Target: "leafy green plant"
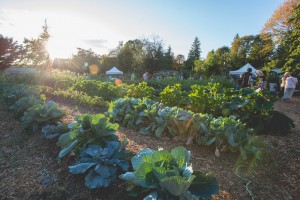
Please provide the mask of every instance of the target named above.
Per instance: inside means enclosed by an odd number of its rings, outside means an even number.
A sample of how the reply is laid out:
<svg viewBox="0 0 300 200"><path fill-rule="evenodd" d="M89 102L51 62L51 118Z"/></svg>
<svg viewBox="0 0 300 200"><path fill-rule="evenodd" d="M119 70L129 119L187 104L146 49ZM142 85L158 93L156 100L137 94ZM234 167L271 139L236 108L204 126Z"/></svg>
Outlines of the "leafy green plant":
<svg viewBox="0 0 300 200"><path fill-rule="evenodd" d="M230 115L234 115L248 126L254 129L255 133L267 132L266 127L267 129L267 123L270 119L271 113L274 109L273 104L274 99L273 95L269 94L265 92L260 89L254 90L250 88L245 88L232 95L231 101L225 102L223 110L223 114Z"/></svg>
<svg viewBox="0 0 300 200"><path fill-rule="evenodd" d="M110 101L121 97L121 89L120 87L116 87L113 83L107 82L103 82L95 80L83 80L76 82L71 88L71 90L75 90L83 92L90 96L97 96L102 98L107 101Z"/></svg>
<svg viewBox="0 0 300 200"><path fill-rule="evenodd" d="M13 111L16 117L18 117L22 115L27 109L35 105L35 104L39 104L43 103L41 99L42 98L40 98L36 96L24 96L17 100L14 104L9 107L9 109Z"/></svg>
<svg viewBox="0 0 300 200"><path fill-rule="evenodd" d="M190 88L193 90L189 93L189 97L191 101L191 110L198 113L207 113L212 114L216 117L222 115L222 111L223 105L230 97L231 89L227 89L222 87L221 84L217 83L213 84L210 83L206 86L202 86L194 85Z"/></svg>
<svg viewBox="0 0 300 200"><path fill-rule="evenodd" d="M169 86L165 87L163 91L160 94L160 99L162 103L166 106L176 106L180 107L185 106L189 103L189 99L186 92L184 91L182 91L181 86L180 84L176 84L173 86Z"/></svg>
<svg viewBox="0 0 300 200"><path fill-rule="evenodd" d="M24 114L21 118L21 122L23 127L26 128L32 128L33 132L37 131L39 127L44 125L47 123L53 123L58 122L60 118L64 116L64 112L60 109L58 108L56 103L54 101L50 101L44 104L37 104L29 108Z"/></svg>
<svg viewBox="0 0 300 200"><path fill-rule="evenodd" d="M127 93L126 97L141 98L146 98L153 99L154 97L154 93L155 89L154 88L147 85L147 82L141 82L137 85L133 84L128 86L127 89Z"/></svg>
<svg viewBox="0 0 300 200"><path fill-rule="evenodd" d="M193 172L192 166L190 162L190 152L183 147L176 147L170 152L163 150L156 151L149 149L143 149L131 159L134 172L127 172L119 176L123 180L127 181L129 194L136 197L140 193L148 195L143 199L175 199L179 197L181 199L187 199L210 198L213 194L217 194L219 191L219 186L215 177L211 174L204 175L202 172Z"/></svg>
<svg viewBox="0 0 300 200"><path fill-rule="evenodd" d="M47 139L53 139L58 137L62 134L70 131L70 130L67 124L59 122L58 122L54 125L50 125L48 124L41 129L41 132L44 138L45 137Z"/></svg>
<svg viewBox="0 0 300 200"><path fill-rule="evenodd" d="M92 144L96 144L101 146L105 146L107 142L115 141L119 141L119 139L115 133L119 126L118 124L114 124L110 123L106 117L102 114L92 115L87 114L77 117L77 125L73 127L73 129L69 132L65 133L60 136L58 140L57 145L62 148L58 155L58 159L60 159L67 155L71 153L76 153L87 147L88 145Z"/></svg>
<svg viewBox="0 0 300 200"><path fill-rule="evenodd" d="M107 103L102 97L96 96L90 96L83 92L74 90L64 90L56 89L58 90L51 91L49 92L55 96L73 100L81 105L97 106L102 107L107 107Z"/></svg>
<svg viewBox="0 0 300 200"><path fill-rule="evenodd" d="M114 141L108 143L103 147L96 145L91 145L82 151L80 155L80 160L74 164L68 167L70 172L73 174L80 174L88 172L87 176L85 178L85 184L88 188L92 189L104 187L108 187L117 177L121 172L128 171L129 167L129 161L132 157L132 154L125 150L125 146L126 146L128 142L123 142L121 143Z"/></svg>

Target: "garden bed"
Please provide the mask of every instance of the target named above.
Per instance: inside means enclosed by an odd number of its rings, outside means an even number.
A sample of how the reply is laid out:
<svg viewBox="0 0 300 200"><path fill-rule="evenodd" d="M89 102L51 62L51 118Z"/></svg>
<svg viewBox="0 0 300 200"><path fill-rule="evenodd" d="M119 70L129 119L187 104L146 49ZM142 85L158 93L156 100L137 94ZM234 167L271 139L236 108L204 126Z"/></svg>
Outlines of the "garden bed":
<svg viewBox="0 0 300 200"><path fill-rule="evenodd" d="M184 139L177 137L173 139L166 138L162 139L144 136L137 132L124 128L119 128L117 134L121 140L126 139L129 143L126 148L135 153L142 149L147 148L157 149L159 146L169 150L177 146L184 146L191 151L191 160L194 170L200 170L206 173L211 172L216 175L223 193L214 199L247 199L252 196L255 199L300 199L299 184L300 186L300 168L299 164L300 156L300 132L299 128L300 120L300 98L296 97L291 103L276 102L275 109L283 112L294 120L296 126L289 135L284 137L280 136L264 135L259 136L265 145L262 160L252 160L244 161L239 158L238 154L222 152L220 157L216 157L214 153L214 149L210 147L204 147L194 144L186 147ZM113 183L110 187L105 189L89 190L84 185L84 176L72 175L67 171L67 167L73 162L72 158L66 159L61 162L57 162L56 157L60 149L56 146L54 141L45 140L38 134L32 135L25 133L19 129L19 122L13 119L13 115L4 108L2 106L0 109L0 181L0 199L134 199L126 194L124 182L120 181ZM85 113L95 113L97 110L90 108L79 107L68 101L64 101L55 100L59 106L66 112L65 122L71 122L75 116ZM141 199L140 196L135 199Z"/></svg>

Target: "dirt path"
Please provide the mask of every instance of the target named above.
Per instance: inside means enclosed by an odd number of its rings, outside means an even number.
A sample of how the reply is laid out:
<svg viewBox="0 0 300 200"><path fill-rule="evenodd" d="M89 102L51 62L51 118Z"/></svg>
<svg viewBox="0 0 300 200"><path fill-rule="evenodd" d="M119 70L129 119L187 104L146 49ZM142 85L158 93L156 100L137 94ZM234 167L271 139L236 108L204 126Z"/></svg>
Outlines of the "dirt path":
<svg viewBox="0 0 300 200"><path fill-rule="evenodd" d="M211 172L215 174L220 184L221 190L226 191L219 195L219 199L231 199L249 199L249 192L254 199L274 199L279 200L290 199L300 199L300 174L299 160L300 156L299 148L300 142L300 130L299 126L300 122L300 98L298 97L291 103L276 102L275 109L284 112L294 120L296 127L287 137L273 136L267 135L259 136L266 145L263 159L259 161L253 160L245 162L240 159L237 155L230 153L223 153L219 158L215 157L213 148L202 147L194 144L189 146L185 146L185 142L179 138L175 139L165 139L161 140L151 137L142 136L137 132L121 127L117 133L121 140L126 138L129 142L128 149L135 152L147 147L155 149L162 147L166 149L171 149L176 146L184 146L190 150L192 155L192 161L194 170L200 170L203 172ZM4 107L0 107L0 199L97 199L134 199L126 195L124 185L119 181L115 183L109 188L90 191L84 185L84 176L74 176L67 172L67 166L74 161L70 158L60 163L57 162L56 156L59 151L54 142L43 139L39 134L29 135L18 129L19 122L13 119L12 113L7 112ZM64 120L68 122L72 121L75 116L84 113L94 113L95 110L85 108L83 109L69 103L62 102L58 102L59 106L67 112L67 116Z"/></svg>

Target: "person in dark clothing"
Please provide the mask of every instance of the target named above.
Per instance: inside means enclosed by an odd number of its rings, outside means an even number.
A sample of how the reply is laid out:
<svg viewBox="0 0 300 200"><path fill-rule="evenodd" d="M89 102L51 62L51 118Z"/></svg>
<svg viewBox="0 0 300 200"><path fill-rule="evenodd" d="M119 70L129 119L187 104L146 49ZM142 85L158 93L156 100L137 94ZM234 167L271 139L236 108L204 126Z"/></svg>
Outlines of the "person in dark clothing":
<svg viewBox="0 0 300 200"><path fill-rule="evenodd" d="M242 88L249 87L250 85L250 80L252 77L252 70L253 69L249 68L247 70L247 72L246 72L241 75L242 81L241 89Z"/></svg>

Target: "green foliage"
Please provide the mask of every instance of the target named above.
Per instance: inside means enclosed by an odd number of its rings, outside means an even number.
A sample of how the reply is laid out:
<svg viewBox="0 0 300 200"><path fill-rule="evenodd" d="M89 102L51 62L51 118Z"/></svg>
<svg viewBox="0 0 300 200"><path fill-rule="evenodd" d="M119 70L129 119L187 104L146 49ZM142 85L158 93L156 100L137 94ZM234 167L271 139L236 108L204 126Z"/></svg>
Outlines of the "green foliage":
<svg viewBox="0 0 300 200"><path fill-rule="evenodd" d="M238 91L232 95L231 100L224 104L223 114L231 115L235 116L243 122L247 124L248 127L253 127L256 133L261 133L265 131L267 127L267 123L270 118L270 114L274 109L273 105L273 101L275 100L273 95L263 91L260 89L255 90L248 88L244 88Z"/></svg>
<svg viewBox="0 0 300 200"><path fill-rule="evenodd" d="M58 140L57 145L62 148L57 158L60 159L67 155L71 153L76 153L84 149L90 144L96 144L101 146L105 146L107 142L114 141L119 141L117 135L115 135L115 131L118 129L119 125L110 123L106 117L102 114L92 115L87 114L77 117L77 125L69 132L65 133L60 136Z"/></svg>
<svg viewBox="0 0 300 200"><path fill-rule="evenodd" d="M37 104L43 103L41 99L39 97L35 96L24 96L17 100L14 104L9 107L9 109L13 111L16 117L20 117L27 109Z"/></svg>
<svg viewBox="0 0 300 200"><path fill-rule="evenodd" d="M57 122L60 118L64 116L64 112L60 109L57 106L55 102L51 101L48 102L44 104L37 104L29 108L24 114L21 119L22 125L25 128L32 128L33 132L37 132L38 128L46 124L47 123L52 123Z"/></svg>
<svg viewBox="0 0 300 200"><path fill-rule="evenodd" d="M74 164L68 167L69 171L73 174L80 174L88 172L87 176L85 178L85 184L88 188L92 189L104 187L108 187L111 183L111 182L115 180L120 172L128 171L129 167L129 161L132 157L131 153L128 152L124 149L128 142L124 142L120 143L116 141L107 142L107 144L103 147L96 145L91 145L82 151L80 155L80 160Z"/></svg>
<svg viewBox="0 0 300 200"><path fill-rule="evenodd" d="M231 90L223 87L218 83L213 83L215 84L208 83L208 85L206 86L200 86L196 85L192 86L192 90L189 95L191 102L191 110L195 112L204 113L209 113L214 115L215 116L220 116L222 113L222 109L224 102L226 102L229 97Z"/></svg>
<svg viewBox="0 0 300 200"><path fill-rule="evenodd" d="M113 83L108 82L104 82L92 80L83 80L76 82L71 88L71 90L74 90L83 92L90 96L97 96L102 98L107 101L110 101L120 97L121 93L121 89L120 87L116 87Z"/></svg>
<svg viewBox="0 0 300 200"><path fill-rule="evenodd" d="M190 152L183 147L176 147L170 152L163 150L156 151L149 149L142 150L131 159L134 172L130 172L120 175L120 178L126 181L129 186L128 189L130 195L136 196L140 193L144 193L148 194L144 199L150 198L161 199L174 199L178 197L181 199L188 199L209 198L214 194L219 193L219 186L216 178L212 175L205 175L200 172L193 172L192 165L189 161L190 159Z"/></svg>
<svg viewBox="0 0 300 200"><path fill-rule="evenodd" d="M185 91L182 91L181 86L180 84L176 84L173 86L167 86L160 94L160 99L163 104L167 106L179 106L179 107L187 105L189 100L187 95Z"/></svg>
<svg viewBox="0 0 300 200"><path fill-rule="evenodd" d="M115 102L110 103L108 114L115 122L122 123L123 126L133 128L138 128L143 135L153 135L159 138L166 136L172 137L178 135L184 135L195 139L198 144L203 145L214 145L218 148L225 147L232 151L239 151L243 154L243 158L246 159L246 154L255 154L255 151L248 152L246 147L251 136L253 130L246 128L244 124L233 116L215 118L211 115L205 114L195 114L189 111L174 107L162 107L162 105L146 99L140 100L142 99L125 98L127 99L120 99Z"/></svg>
<svg viewBox="0 0 300 200"><path fill-rule="evenodd" d="M0 71L4 70L14 64L16 60L20 57L21 51L21 45L18 45L17 41L13 41L13 38L5 37L4 36L0 34Z"/></svg>
<svg viewBox="0 0 300 200"><path fill-rule="evenodd" d="M62 134L70 131L70 130L67 124L61 123L62 122L58 122L54 125L52 125L48 124L41 129L41 132L44 138L45 137L47 139L53 139L58 137Z"/></svg>
<svg viewBox="0 0 300 200"><path fill-rule="evenodd" d="M148 98L153 99L154 97L154 93L155 89L154 88L147 85L147 82L141 82L137 85L133 84L128 86L127 89L127 93L126 97L141 98Z"/></svg>
<svg viewBox="0 0 300 200"><path fill-rule="evenodd" d="M47 90L53 95L59 97L61 97L72 100L76 102L80 105L98 106L101 107L107 107L107 103L102 97L96 96L90 96L85 93L81 91L71 90L62 90L58 89L56 90Z"/></svg>

